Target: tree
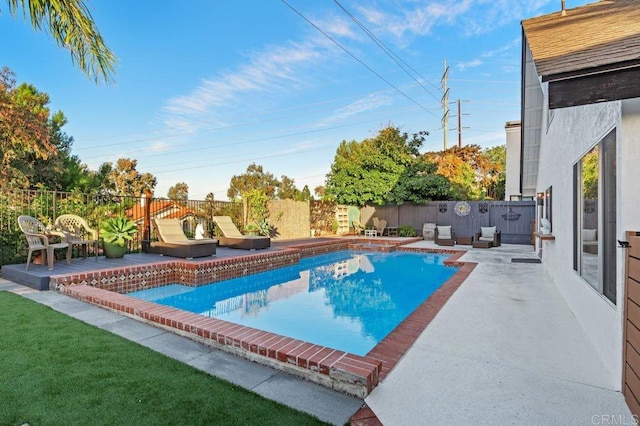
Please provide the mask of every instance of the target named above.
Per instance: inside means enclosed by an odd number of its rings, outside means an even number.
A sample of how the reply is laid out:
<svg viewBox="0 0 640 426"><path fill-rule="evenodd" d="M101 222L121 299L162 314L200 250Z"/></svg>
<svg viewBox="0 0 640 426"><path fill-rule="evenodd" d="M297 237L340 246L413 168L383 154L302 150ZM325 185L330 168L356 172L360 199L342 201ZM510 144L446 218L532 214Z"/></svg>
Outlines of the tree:
<svg viewBox="0 0 640 426"><path fill-rule="evenodd" d="M272 173L265 172L262 166L251 163L244 174L238 175L234 175L231 179L227 195L230 200L241 198L244 194L256 189L260 191L270 198L274 198L278 187L279 183Z"/></svg>
<svg viewBox="0 0 640 426"><path fill-rule="evenodd" d="M485 149L484 154L488 157L493 168L489 170L487 175L485 177L485 186L487 190L487 196L495 200L503 200L505 196L506 172L506 144Z"/></svg>
<svg viewBox="0 0 640 426"><path fill-rule="evenodd" d="M314 193L317 198L321 200L325 200L326 189L324 185L319 185L314 188Z"/></svg>
<svg viewBox="0 0 640 426"><path fill-rule="evenodd" d="M420 161L416 161L414 164L406 168L398 183L393 189L389 197L389 201L398 205L402 204L407 201L417 204L424 204L433 200L445 200L450 199L452 187L449 179L441 175L435 174L437 166L433 164Z"/></svg>
<svg viewBox="0 0 640 426"><path fill-rule="evenodd" d="M280 181L277 194L279 199L290 199L297 200L301 197L301 192L296 188L294 179L288 177L283 175Z"/></svg>
<svg viewBox="0 0 640 426"><path fill-rule="evenodd" d="M453 184L451 198L462 200L472 200L483 199L487 197L498 199L504 199L504 172L506 157L506 147L496 147L489 150L483 150L479 145L468 145L463 147L453 147L447 150L439 152L431 152L424 154L424 158L437 164L438 168L437 173L448 178Z"/></svg>
<svg viewBox="0 0 640 426"><path fill-rule="evenodd" d="M380 131L376 137L364 140L360 142L354 141L349 142L343 141L338 148L326 181L326 196L333 197L339 204L364 205L368 203L383 204L397 199L391 194L395 187L400 184L401 178L406 178L407 169L418 161L419 149L423 142L426 132L413 133L411 139L407 133L401 133L397 127L389 126Z"/></svg>
<svg viewBox="0 0 640 426"><path fill-rule="evenodd" d="M308 185L305 185L302 190L300 194L300 200L303 201L311 201L313 200L313 196L312 196L309 188Z"/></svg>
<svg viewBox="0 0 640 426"><path fill-rule="evenodd" d="M16 18L20 9L25 20L29 18L34 29L48 31L59 46L69 50L71 57L72 63L77 64L88 77L97 83L101 78L106 82L111 81L116 60L115 56L105 44L84 1L80 0L7 0L8 12Z"/></svg>
<svg viewBox="0 0 640 426"><path fill-rule="evenodd" d="M47 105L49 101L48 95L38 92L30 86L22 86L16 90L15 81L15 76L6 66L0 72L0 186L6 187L10 186L27 187L29 183L29 157L45 159L56 153L56 148L51 142L50 128L48 124L49 112Z"/></svg>
<svg viewBox="0 0 640 426"><path fill-rule="evenodd" d="M140 174L136 169L138 160L126 158L119 158L116 163L116 168L111 170L107 177L107 191L115 195L124 196L129 196L131 195L138 196L145 192L146 189L152 190L155 188L157 181L155 177L149 173Z"/></svg>
<svg viewBox="0 0 640 426"><path fill-rule="evenodd" d="M184 182L179 182L173 186L169 188L167 195L169 199L177 201L184 204L188 201L188 185Z"/></svg>
<svg viewBox="0 0 640 426"><path fill-rule="evenodd" d="M480 192L476 183L476 176L474 170L471 165L466 163L457 153L455 150L450 149L439 153L426 153L424 158L428 161L432 161L438 165L437 174L446 177L451 182L451 198L457 200L471 200L480 198Z"/></svg>

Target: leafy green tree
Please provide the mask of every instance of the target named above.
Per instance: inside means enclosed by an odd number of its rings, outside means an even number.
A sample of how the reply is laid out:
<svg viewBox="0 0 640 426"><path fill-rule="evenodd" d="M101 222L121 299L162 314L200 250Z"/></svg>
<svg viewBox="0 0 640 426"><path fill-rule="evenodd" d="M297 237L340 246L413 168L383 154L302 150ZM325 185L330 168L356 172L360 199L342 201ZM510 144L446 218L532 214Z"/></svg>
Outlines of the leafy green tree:
<svg viewBox="0 0 640 426"><path fill-rule="evenodd" d="M136 170L137 166L137 159L121 158L117 160L115 168L111 170L107 177L106 184L106 189L108 193L121 196L128 196L132 195L137 196L145 192L146 189L152 190L155 188L157 181L155 177L149 173L141 173Z"/></svg>
<svg viewBox="0 0 640 426"><path fill-rule="evenodd" d="M22 85L16 89L14 72L5 67L0 72L0 186L29 187L29 158L45 159L56 153L56 147L51 142L50 128L48 124L49 112L47 105L49 101L48 95L38 92L30 86Z"/></svg>
<svg viewBox="0 0 640 426"><path fill-rule="evenodd" d="M446 177L436 174L437 167L431 163L417 161L413 164L406 168L398 183L393 189L388 198L389 202L399 205L407 201L416 204L424 204L433 200L445 200L450 199L452 189L450 181Z"/></svg>
<svg viewBox="0 0 640 426"><path fill-rule="evenodd" d="M184 182L179 182L173 186L169 188L167 196L169 199L177 201L184 204L188 201L188 185Z"/></svg>
<svg viewBox="0 0 640 426"><path fill-rule="evenodd" d="M505 196L506 170L506 144L485 149L484 153L490 161L491 166L484 178L485 180L484 184L487 191L487 197L496 200L503 200Z"/></svg>
<svg viewBox="0 0 640 426"><path fill-rule="evenodd" d="M246 173L239 175L234 175L231 179L227 195L230 200L238 199L244 194L256 189L262 192L269 198L275 198L276 191L279 185L279 182L272 173L265 172L262 166L252 163L247 168Z"/></svg>
<svg viewBox="0 0 640 426"><path fill-rule="evenodd" d="M583 195L584 199L597 199L598 197L599 164L599 153L597 146L583 157L582 162Z"/></svg>
<svg viewBox="0 0 640 426"><path fill-rule="evenodd" d="M343 141L338 148L326 181L326 195L334 198L339 204L364 205L368 203L383 204L396 199L391 195L394 189L405 175L406 170L416 162L426 132L415 133L410 139L408 133L401 133L397 127L390 126L381 130L376 137L364 140L360 142L354 141L349 142Z"/></svg>
<svg viewBox="0 0 640 426"><path fill-rule="evenodd" d="M298 200L301 196L301 191L296 188L294 179L290 178L285 175L283 175L280 180L278 187L277 195L279 199L289 199Z"/></svg>
<svg viewBox="0 0 640 426"><path fill-rule="evenodd" d="M32 155L30 161L31 171L30 169L32 187L35 186L52 190L71 191L75 189L83 189L83 183L89 179L90 172L86 166L81 163L79 158L71 154L71 147L73 142L73 138L65 133L61 128L68 122L61 110L52 115L49 121L51 142L56 148L56 154L50 156L46 159L40 159Z"/></svg>
<svg viewBox="0 0 640 426"><path fill-rule="evenodd" d="M8 12L16 18L21 10L24 19L29 19L34 29L39 31L43 30L51 34L56 43L70 52L72 63L77 64L86 75L97 83L101 78L106 82L111 81L116 60L115 56L105 44L84 1L80 0L7 0Z"/></svg>
<svg viewBox="0 0 640 426"><path fill-rule="evenodd" d="M308 185L305 185L301 191L300 196L300 200L303 201L309 201L313 200L313 197L312 196L309 188Z"/></svg>

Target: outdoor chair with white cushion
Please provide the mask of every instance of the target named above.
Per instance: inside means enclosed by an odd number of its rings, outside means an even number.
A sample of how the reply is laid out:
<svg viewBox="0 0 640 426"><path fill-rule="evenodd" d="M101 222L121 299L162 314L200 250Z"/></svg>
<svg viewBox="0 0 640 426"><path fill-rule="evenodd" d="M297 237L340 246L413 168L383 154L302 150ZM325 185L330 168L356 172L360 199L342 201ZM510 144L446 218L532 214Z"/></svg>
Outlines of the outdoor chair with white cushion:
<svg viewBox="0 0 640 426"><path fill-rule="evenodd" d="M499 230L497 230L495 226L491 227L481 227L481 232L476 233L473 243L472 243L474 248L486 248L497 247L501 245L501 234Z"/></svg>
<svg viewBox="0 0 640 426"><path fill-rule="evenodd" d="M455 234L451 226L436 226L434 233L434 240L435 244L443 246L453 246L455 243Z"/></svg>
<svg viewBox="0 0 640 426"><path fill-rule="evenodd" d="M71 214L63 214L57 218L54 225L57 232L55 233L65 238L65 241L69 244L71 248L75 245L81 246L82 248L83 257L87 258L88 247L92 246L97 261L98 251L98 231L90 228L84 218Z"/></svg>
<svg viewBox="0 0 640 426"><path fill-rule="evenodd" d="M216 248L218 241L214 239L196 239L192 240L188 239L184 233L181 222L177 219L163 219L157 218L152 220L152 224L156 232L159 241L143 241L142 247L144 252L188 259L211 256L216 255Z"/></svg>
<svg viewBox="0 0 640 426"><path fill-rule="evenodd" d="M26 267L25 269L28 270L33 251L41 251L44 260L46 257L48 264L48 269L52 270L55 257L53 250L67 248L66 261L70 265L71 255L71 247L67 242L53 243L49 243L49 238L52 234L45 226L42 222L30 216L24 215L18 216L18 223L21 230L25 235L28 245L28 253Z"/></svg>
<svg viewBox="0 0 640 426"><path fill-rule="evenodd" d="M220 246L223 246L232 248L249 250L264 249L270 247L270 238L266 236L243 235L237 228L229 216L213 216L212 219L222 234L223 235L217 236Z"/></svg>

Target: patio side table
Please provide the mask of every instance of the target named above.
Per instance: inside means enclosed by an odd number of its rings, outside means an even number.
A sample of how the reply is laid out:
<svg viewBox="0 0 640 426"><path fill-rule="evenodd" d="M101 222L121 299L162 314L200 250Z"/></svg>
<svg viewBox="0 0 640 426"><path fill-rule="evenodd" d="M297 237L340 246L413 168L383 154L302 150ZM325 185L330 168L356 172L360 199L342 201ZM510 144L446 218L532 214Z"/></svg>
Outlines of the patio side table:
<svg viewBox="0 0 640 426"><path fill-rule="evenodd" d="M473 243L473 236L456 236L456 243L460 245L472 245Z"/></svg>

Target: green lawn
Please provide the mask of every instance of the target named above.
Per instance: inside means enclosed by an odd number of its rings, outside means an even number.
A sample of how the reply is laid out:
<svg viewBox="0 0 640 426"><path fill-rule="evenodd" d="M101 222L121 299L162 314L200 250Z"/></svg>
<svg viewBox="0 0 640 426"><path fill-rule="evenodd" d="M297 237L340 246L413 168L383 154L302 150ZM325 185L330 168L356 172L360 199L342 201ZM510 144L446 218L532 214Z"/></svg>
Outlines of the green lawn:
<svg viewBox="0 0 640 426"><path fill-rule="evenodd" d="M49 308L9 292L0 292L0 425L7 425L100 425L179 425L246 424L273 425L291 424L300 425L323 424L315 418L264 398L117 336L59 313Z"/></svg>

